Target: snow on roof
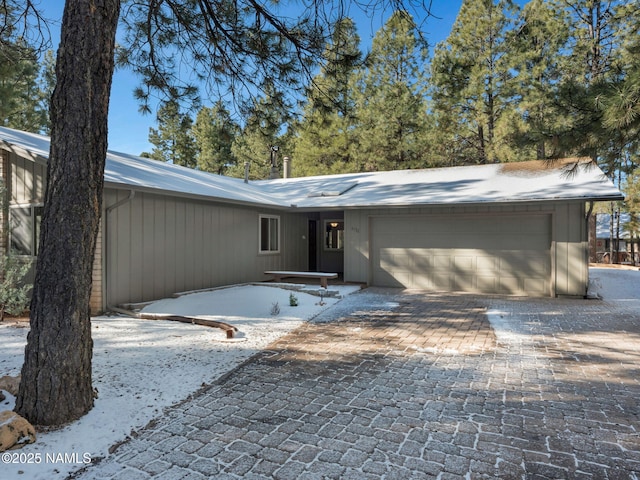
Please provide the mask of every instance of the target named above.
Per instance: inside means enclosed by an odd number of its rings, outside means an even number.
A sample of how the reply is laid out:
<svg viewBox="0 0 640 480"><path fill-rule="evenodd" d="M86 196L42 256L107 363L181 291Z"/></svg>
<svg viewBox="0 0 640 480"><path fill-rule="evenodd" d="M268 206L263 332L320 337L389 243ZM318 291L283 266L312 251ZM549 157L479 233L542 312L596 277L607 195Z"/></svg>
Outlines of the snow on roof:
<svg viewBox="0 0 640 480"><path fill-rule="evenodd" d="M611 214L606 214L598 213L596 216L596 238L610 238L611 232ZM631 237L627 227L631 219L630 213L622 213L619 215L614 216L614 222L613 226L614 236L616 236L618 229L618 222L619 224L619 237L627 239Z"/></svg>
<svg viewBox="0 0 640 480"><path fill-rule="evenodd" d="M107 155L104 180L108 187L148 190L157 190L182 195L203 197L231 202L254 204L277 207L283 205L283 201L268 193L264 193L254 185L246 183L239 179L214 174L137 156L109 151ZM0 127L0 141L20 155L31 154L46 160L49 154L49 137Z"/></svg>
<svg viewBox="0 0 640 480"><path fill-rule="evenodd" d="M541 161L415 170L405 170L271 180L255 182L273 194L286 195L294 206L301 208L325 208L330 207L349 208L386 206L436 205L557 200L623 199L622 195L598 167L592 166L586 160L575 159L559 161L553 164ZM571 174L568 169L577 163L579 167Z"/></svg>
<svg viewBox="0 0 640 480"><path fill-rule="evenodd" d="M275 207L294 207L307 209L384 207L389 206L441 205L563 200L620 200L624 197L599 168L584 160L570 159L551 163L536 161L488 165L348 174L269 180L246 183L239 179L222 176L121 153L108 152L105 172L105 184L117 188L156 190L179 195L199 196L223 201ZM50 138L0 127L0 142L24 155L29 153L47 159ZM568 174L568 167L577 165L572 174Z"/></svg>
<svg viewBox="0 0 640 480"><path fill-rule="evenodd" d="M105 184L113 186L120 186L128 188L155 189L164 191L219 199L225 201L277 207L283 205L283 201L278 199L276 195L269 195L254 185L237 178L223 176L166 163L151 159L113 152L109 152L105 169Z"/></svg>

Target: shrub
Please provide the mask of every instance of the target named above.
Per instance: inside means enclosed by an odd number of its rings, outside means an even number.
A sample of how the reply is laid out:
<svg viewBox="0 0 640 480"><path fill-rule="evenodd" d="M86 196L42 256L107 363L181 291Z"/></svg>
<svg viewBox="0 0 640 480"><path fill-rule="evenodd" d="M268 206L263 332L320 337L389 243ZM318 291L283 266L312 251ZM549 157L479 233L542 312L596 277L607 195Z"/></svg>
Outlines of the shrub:
<svg viewBox="0 0 640 480"><path fill-rule="evenodd" d="M290 293L289 300L289 305L292 306L298 306L298 298L292 293Z"/></svg>
<svg viewBox="0 0 640 480"><path fill-rule="evenodd" d="M24 279L31 267L32 263L30 260L25 260L14 255L5 255L0 257L0 321L4 320L3 319L6 312L12 315L18 315L24 312L28 307L30 300L32 285L24 283Z"/></svg>

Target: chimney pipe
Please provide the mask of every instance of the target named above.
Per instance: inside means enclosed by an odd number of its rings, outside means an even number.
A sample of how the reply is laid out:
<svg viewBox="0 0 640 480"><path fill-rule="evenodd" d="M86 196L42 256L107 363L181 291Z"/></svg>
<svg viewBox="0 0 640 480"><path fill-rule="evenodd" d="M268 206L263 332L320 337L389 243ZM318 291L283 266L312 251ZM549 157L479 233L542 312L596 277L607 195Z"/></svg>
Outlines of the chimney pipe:
<svg viewBox="0 0 640 480"><path fill-rule="evenodd" d="M244 183L248 183L249 179L249 174L250 164L247 160L244 165Z"/></svg>
<svg viewBox="0 0 640 480"><path fill-rule="evenodd" d="M286 156L283 159L283 178L287 179L288 178L290 177L290 157Z"/></svg>

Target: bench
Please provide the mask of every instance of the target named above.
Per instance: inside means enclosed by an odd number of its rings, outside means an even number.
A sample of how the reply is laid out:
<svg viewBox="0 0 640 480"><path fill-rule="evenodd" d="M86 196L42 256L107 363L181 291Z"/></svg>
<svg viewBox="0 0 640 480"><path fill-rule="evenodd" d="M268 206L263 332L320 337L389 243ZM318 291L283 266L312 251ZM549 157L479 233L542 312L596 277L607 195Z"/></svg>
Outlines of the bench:
<svg viewBox="0 0 640 480"><path fill-rule="evenodd" d="M264 273L267 275L271 275L276 282L280 282L284 278L288 278L292 277L297 278L312 278L319 279L321 287L328 288L328 279L333 279L338 278L338 274L336 273L311 272L293 271L265 271Z"/></svg>

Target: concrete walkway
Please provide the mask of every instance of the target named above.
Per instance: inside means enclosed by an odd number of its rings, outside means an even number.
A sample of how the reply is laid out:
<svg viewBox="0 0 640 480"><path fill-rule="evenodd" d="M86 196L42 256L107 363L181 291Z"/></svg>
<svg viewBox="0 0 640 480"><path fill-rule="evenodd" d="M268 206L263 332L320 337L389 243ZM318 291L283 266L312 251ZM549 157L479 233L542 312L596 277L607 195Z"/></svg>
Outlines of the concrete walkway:
<svg viewBox="0 0 640 480"><path fill-rule="evenodd" d="M638 370L640 358L640 311L600 300L520 299L466 295L441 295L369 289L347 298L322 317L290 334L213 386L188 400L116 450L114 454L76 477L84 479L327 479L640 479L640 388Z"/></svg>

